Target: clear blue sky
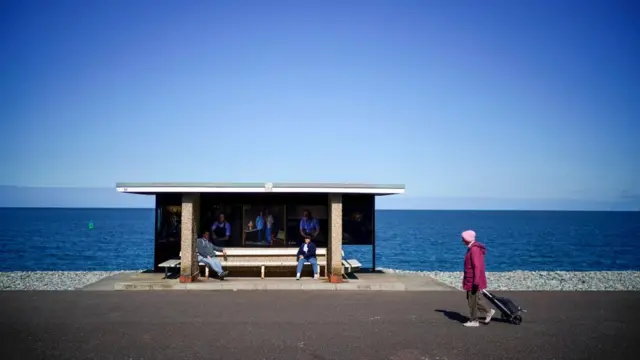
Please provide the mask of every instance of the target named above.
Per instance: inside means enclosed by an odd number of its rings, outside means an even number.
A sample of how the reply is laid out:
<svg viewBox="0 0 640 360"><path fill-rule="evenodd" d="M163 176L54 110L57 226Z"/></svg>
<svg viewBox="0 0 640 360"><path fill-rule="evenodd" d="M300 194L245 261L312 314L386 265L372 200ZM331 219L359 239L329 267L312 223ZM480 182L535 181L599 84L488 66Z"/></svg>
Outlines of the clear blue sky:
<svg viewBox="0 0 640 360"><path fill-rule="evenodd" d="M0 185L38 186L111 187L118 181L287 181L406 183L408 198L444 197L506 199L539 199L617 202L640 198L640 6L631 1L300 1L77 1L5 1L0 5L1 99Z"/></svg>

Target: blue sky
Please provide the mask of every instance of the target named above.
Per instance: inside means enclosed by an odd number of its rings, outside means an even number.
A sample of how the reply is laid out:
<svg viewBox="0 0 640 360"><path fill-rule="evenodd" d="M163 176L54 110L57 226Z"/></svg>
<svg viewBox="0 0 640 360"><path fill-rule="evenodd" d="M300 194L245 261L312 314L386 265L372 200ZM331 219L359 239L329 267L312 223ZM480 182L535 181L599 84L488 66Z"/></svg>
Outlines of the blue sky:
<svg viewBox="0 0 640 360"><path fill-rule="evenodd" d="M112 187L118 181L284 181L406 183L407 195L394 200L409 207L424 207L429 198L462 199L461 207L483 207L477 198L499 200L512 207L526 208L530 202L551 201L561 207L578 201L593 204L629 203L640 207L640 6L631 1L317 1L110 1L5 1L0 5L1 97L0 185L47 187Z"/></svg>

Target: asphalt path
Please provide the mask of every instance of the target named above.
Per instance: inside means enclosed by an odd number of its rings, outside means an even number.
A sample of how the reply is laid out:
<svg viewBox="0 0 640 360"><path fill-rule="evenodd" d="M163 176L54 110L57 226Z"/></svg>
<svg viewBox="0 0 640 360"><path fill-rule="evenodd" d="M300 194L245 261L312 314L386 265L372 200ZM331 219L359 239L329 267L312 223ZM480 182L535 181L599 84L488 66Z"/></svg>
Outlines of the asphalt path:
<svg viewBox="0 0 640 360"><path fill-rule="evenodd" d="M637 359L640 352L640 292L520 292L499 294L511 298L528 310L521 326L502 322L499 316L490 324L473 329L461 326L467 312L464 292L454 292L246 291L150 291L112 292L70 291L66 292L0 292L0 337L3 359L261 359L387 359L402 360L425 359L433 360L474 359Z"/></svg>

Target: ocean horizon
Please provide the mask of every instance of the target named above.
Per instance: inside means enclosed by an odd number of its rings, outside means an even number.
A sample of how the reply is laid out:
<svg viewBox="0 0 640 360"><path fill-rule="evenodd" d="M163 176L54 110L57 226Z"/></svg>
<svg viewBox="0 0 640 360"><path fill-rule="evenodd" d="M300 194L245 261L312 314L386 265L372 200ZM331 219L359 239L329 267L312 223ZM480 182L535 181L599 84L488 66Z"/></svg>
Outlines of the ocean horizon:
<svg viewBox="0 0 640 360"><path fill-rule="evenodd" d="M460 232L473 228L478 234L478 240L487 246L487 271L611 271L640 270L640 250L637 246L640 236L640 211L548 210L389 210L376 210L376 267L409 271L461 271L465 249L460 242ZM154 208L143 208L2 207L0 211L0 223L4 231L0 235L0 271L107 271L148 269L152 267L154 240ZM366 268L372 265L372 246L344 246L345 256L358 259Z"/></svg>

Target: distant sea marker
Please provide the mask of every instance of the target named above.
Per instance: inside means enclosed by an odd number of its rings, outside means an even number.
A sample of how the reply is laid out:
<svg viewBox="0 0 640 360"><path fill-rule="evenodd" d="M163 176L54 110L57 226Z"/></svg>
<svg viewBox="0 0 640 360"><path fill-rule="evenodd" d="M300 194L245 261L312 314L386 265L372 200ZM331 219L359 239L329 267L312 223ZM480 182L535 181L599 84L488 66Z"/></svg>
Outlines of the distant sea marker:
<svg viewBox="0 0 640 360"><path fill-rule="evenodd" d="M94 228L94 224L93 221L90 221L88 225L88 227L90 230Z"/></svg>

